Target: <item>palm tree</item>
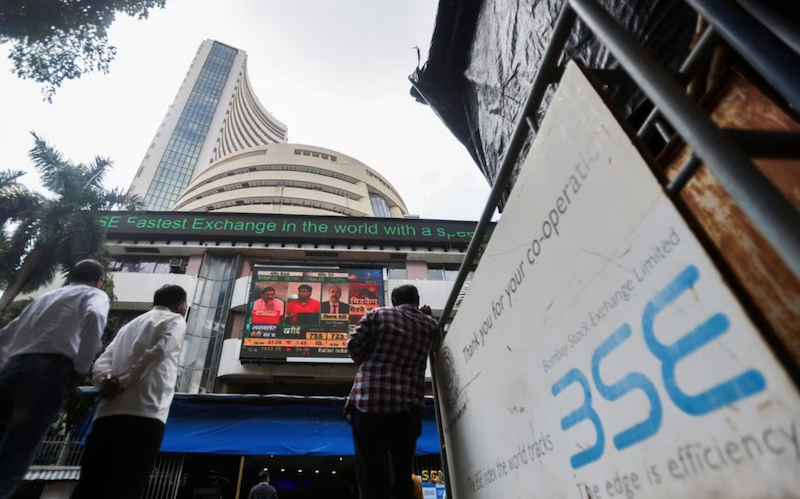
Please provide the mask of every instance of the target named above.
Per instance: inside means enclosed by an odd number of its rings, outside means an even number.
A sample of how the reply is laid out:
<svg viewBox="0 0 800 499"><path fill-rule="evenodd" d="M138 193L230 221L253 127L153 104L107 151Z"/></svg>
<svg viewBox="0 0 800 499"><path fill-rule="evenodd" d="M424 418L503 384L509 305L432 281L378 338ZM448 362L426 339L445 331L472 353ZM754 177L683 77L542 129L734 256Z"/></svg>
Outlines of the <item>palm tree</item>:
<svg viewBox="0 0 800 499"><path fill-rule="evenodd" d="M27 211L36 206L39 201L39 196L31 191L26 187L19 183L19 179L25 175L25 171L5 170L0 172L0 230L5 227L8 222L17 218L20 213Z"/></svg>
<svg viewBox="0 0 800 499"><path fill-rule="evenodd" d="M118 189L107 190L103 185L104 179L113 166L111 160L97 156L90 164L76 164L64 158L61 153L32 131L34 145L29 154L46 192L18 204L18 211L9 210L8 220L17 224L4 246L3 261L0 265L0 280L8 284L0 299L0 314L22 292L31 292L51 282L62 271L69 282L69 271L75 263L86 258L105 260L105 228L99 223L98 212L121 208L135 210L142 208L139 198ZM2 182L4 177L14 184L20 172L6 172L7 177L0 176L0 218L7 200L3 199Z"/></svg>
<svg viewBox="0 0 800 499"><path fill-rule="evenodd" d="M18 222L23 213L31 212L38 206L41 200L40 196L19 183L19 179L26 174L22 171L10 170L0 171L0 283L4 289L9 285L7 276L13 276L16 266L11 255L11 243L8 232L9 225Z"/></svg>

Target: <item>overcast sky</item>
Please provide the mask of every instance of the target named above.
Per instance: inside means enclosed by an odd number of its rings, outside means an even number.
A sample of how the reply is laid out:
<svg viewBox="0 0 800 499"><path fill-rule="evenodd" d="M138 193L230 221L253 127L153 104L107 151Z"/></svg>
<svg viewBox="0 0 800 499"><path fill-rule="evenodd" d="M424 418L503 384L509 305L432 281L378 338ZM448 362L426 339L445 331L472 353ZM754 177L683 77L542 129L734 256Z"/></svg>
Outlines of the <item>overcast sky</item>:
<svg viewBox="0 0 800 499"><path fill-rule="evenodd" d="M0 46L0 82L2 105L0 124L0 168L29 170L25 184L37 185L27 154L33 143L27 132L35 130L73 160L89 161L96 155L110 157L117 165L107 181L109 187L128 187L202 40L210 38L247 51L251 84L263 105L289 127L289 141L326 147L353 156L382 173L401 193L411 213L427 218L478 220L490 188L464 148L455 139L430 109L410 98L408 77L418 63L413 47L419 45L425 62L438 4L432 0L168 0L166 9L152 12L148 21L137 21L120 15L110 32L110 42L119 49L109 75L91 74L62 86L51 105L43 101L38 84L17 79L10 71L12 65L6 58L9 46Z"/></svg>

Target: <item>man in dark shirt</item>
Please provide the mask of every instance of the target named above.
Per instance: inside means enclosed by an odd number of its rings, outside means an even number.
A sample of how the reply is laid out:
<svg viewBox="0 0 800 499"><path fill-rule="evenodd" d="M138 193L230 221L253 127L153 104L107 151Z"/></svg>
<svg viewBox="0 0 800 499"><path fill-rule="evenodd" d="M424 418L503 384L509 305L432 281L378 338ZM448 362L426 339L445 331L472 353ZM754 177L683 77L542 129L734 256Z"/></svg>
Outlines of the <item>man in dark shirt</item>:
<svg viewBox="0 0 800 499"><path fill-rule="evenodd" d="M270 483L270 477L269 472L265 469L260 472L258 476L260 481L260 483L254 486L249 493L248 499L279 499L275 488Z"/></svg>
<svg viewBox="0 0 800 499"><path fill-rule="evenodd" d="M414 484L411 477L416 443L422 429L422 418L425 412L425 374L428 357L433 345L437 323L427 306L419 308L419 295L415 286L404 285L392 290L392 307L382 307L371 310L364 315L349 338L347 348L358 370L345 410L352 425L360 499L414 499Z"/></svg>
<svg viewBox="0 0 800 499"><path fill-rule="evenodd" d="M342 295L342 291L341 287L337 285L334 285L329 288L329 300L321 303L321 314L349 314L349 305L340 301Z"/></svg>

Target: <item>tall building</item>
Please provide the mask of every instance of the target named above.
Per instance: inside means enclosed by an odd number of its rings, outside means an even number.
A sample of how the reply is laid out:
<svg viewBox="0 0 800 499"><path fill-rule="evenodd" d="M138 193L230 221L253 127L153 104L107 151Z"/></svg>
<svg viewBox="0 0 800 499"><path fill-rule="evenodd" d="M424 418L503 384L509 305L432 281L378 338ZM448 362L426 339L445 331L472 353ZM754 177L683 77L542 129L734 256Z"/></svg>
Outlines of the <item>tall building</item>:
<svg viewBox="0 0 800 499"><path fill-rule="evenodd" d="M170 106L131 185L131 191L143 198L146 210L169 210L193 178L215 161L226 155L253 147L286 142L288 128L268 112L261 104L251 88L247 71L247 53L213 40L205 40L201 44L173 102Z"/></svg>
<svg viewBox="0 0 800 499"><path fill-rule="evenodd" d="M345 349L348 336L368 310L391 303L392 290L413 283L436 314L443 311L475 225L469 222L403 218L408 212L399 192L378 172L353 157L322 147L286 143L286 127L269 115L257 101L247 80L244 52L207 40L202 46L131 187L144 197L148 211L135 213L113 212L103 214L116 298L110 316L122 325L152 307L153 292L165 284L180 284L188 293L187 329L178 361L177 392L162 450L143 499L191 499L197 497L234 497L254 486L258 471L268 467L283 498L352 497L355 490L355 471L350 427L341 415L344 398L349 392L356 370ZM24 497L67 498L79 477L82 448L78 440L61 439L44 443L24 486ZM440 476L439 441L431 404L414 461L415 472L424 477ZM276 295L267 312L258 307L272 291ZM311 298L302 303L300 291L311 289ZM442 487L435 479L427 478L427 488ZM294 301L309 307L299 312Z"/></svg>
<svg viewBox="0 0 800 499"><path fill-rule="evenodd" d="M354 158L332 150L313 146L287 144L287 128L263 107L253 91L248 78L246 52L212 40L205 40L201 45L131 185L131 192L143 198L146 211L210 211L307 215L402 217L408 213L406 206L394 187L376 171Z"/></svg>
<svg viewBox="0 0 800 499"><path fill-rule="evenodd" d="M407 212L406 206L396 189L376 171L354 158L329 149L297 144L277 144L255 147L228 155L211 165L193 179L172 208L178 211L200 211L272 214L395 217L403 217Z"/></svg>

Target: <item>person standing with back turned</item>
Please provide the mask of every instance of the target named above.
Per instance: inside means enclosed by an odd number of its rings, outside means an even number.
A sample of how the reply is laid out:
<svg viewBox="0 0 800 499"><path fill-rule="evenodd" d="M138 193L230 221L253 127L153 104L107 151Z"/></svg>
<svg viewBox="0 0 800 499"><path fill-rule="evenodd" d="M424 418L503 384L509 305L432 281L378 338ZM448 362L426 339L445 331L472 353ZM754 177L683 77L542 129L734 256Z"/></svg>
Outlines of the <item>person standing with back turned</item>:
<svg viewBox="0 0 800 499"><path fill-rule="evenodd" d="M75 499L139 499L144 489L160 448L169 411L174 396L178 357L185 332L186 291L178 285L165 285L155 292L153 309L135 318L120 329L116 337L96 362L92 372L94 385L99 389L101 399L90 433L87 437L79 482L71 497Z"/></svg>
<svg viewBox="0 0 800 499"><path fill-rule="evenodd" d="M425 372L429 353L433 347L437 322L431 315L430 307L419 308L419 296L416 286L404 285L392 290L392 307L382 307L371 310L362 317L348 341L347 349L358 370L345 410L352 427L360 499L415 499L412 476L413 460L417 441L422 429L422 418L425 412Z"/></svg>
<svg viewBox="0 0 800 499"><path fill-rule="evenodd" d="M84 260L75 265L71 273L71 284L44 294L27 307L21 314L0 332L0 499L6 499L12 495L34 458L38 447L58 414L67 392L86 378L93 359L102 345L101 338L106 325L110 304L108 296L101 288L105 278L103 265L93 260Z"/></svg>
<svg viewBox="0 0 800 499"><path fill-rule="evenodd" d="M267 469L263 469L258 476L260 482L252 488L248 496L248 499L278 499L277 491L270 483L270 475Z"/></svg>

